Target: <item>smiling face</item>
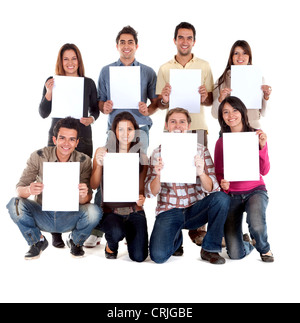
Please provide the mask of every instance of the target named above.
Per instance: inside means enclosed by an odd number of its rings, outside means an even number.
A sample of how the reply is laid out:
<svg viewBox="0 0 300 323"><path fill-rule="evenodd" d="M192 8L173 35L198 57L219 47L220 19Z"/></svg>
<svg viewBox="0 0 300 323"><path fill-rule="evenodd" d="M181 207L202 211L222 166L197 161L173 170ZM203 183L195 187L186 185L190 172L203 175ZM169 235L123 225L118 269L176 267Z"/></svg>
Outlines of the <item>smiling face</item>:
<svg viewBox="0 0 300 323"><path fill-rule="evenodd" d="M183 133L187 132L190 128L190 124L188 122L187 117L184 113L176 112L175 112L170 115L168 120L166 124L165 123L166 128L169 132L178 133Z"/></svg>
<svg viewBox="0 0 300 323"><path fill-rule="evenodd" d="M78 130L65 128L61 127L59 130L57 137L53 137L53 141L57 149L56 152L59 161L64 162L69 160L70 156L76 148L79 142L79 139L77 139L78 134L77 131Z"/></svg>
<svg viewBox="0 0 300 323"><path fill-rule="evenodd" d="M135 57L136 50L138 49L138 46L135 41L133 35L129 34L121 34L118 43L116 47L120 54L120 58L122 62L126 65L126 64L130 64L134 61Z"/></svg>
<svg viewBox="0 0 300 323"><path fill-rule="evenodd" d="M79 65L77 56L74 50L65 50L65 51L62 56L62 62L64 71L66 76L78 76L78 69Z"/></svg>
<svg viewBox="0 0 300 323"><path fill-rule="evenodd" d="M194 35L192 30L190 29L180 28L178 31L176 39L174 39L174 42L177 48L178 54L184 56L190 55L193 47L195 44Z"/></svg>
<svg viewBox="0 0 300 323"><path fill-rule="evenodd" d="M116 136L119 142L119 146L120 148L129 150L130 145L131 143L134 139L135 134L135 130L134 126L132 122L128 120L121 120L118 124L116 128Z"/></svg>
<svg viewBox="0 0 300 323"><path fill-rule="evenodd" d="M232 133L233 132L241 132L243 129L242 117L241 113L237 109L232 107L229 103L225 103L222 112L223 119L228 126L230 127Z"/></svg>
<svg viewBox="0 0 300 323"><path fill-rule="evenodd" d="M249 61L249 56L243 48L239 46L235 47L232 57L233 66L234 65L248 65Z"/></svg>

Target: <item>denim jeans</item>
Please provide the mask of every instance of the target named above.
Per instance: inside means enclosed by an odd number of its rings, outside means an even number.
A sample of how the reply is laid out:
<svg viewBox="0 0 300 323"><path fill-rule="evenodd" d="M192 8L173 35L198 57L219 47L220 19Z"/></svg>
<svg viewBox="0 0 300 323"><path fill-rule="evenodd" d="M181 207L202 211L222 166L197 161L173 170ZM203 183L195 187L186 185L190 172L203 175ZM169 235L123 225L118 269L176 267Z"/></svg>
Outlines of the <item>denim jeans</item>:
<svg viewBox="0 0 300 323"><path fill-rule="evenodd" d="M132 213L128 215L121 215L113 213L105 213L102 220L100 225L100 229L105 233L105 237L107 241L109 248L114 252L118 250L119 242L126 238L128 249L129 256L131 260L138 262L143 262L148 256L148 238L147 223L144 211L138 211Z"/></svg>
<svg viewBox="0 0 300 323"><path fill-rule="evenodd" d="M196 229L208 223L207 233L203 241L202 248L209 252L221 252L222 248L222 239L224 232L224 226L230 204L230 197L226 194L222 192L216 192L209 195L187 208L175 208L158 214L156 218L150 240L150 256L153 261L157 263L165 263L182 244L183 240L182 233L182 229L187 229L191 230Z"/></svg>
<svg viewBox="0 0 300 323"><path fill-rule="evenodd" d="M231 203L227 219L224 230L227 251L230 258L233 259L242 259L251 252L254 248L249 242L243 241L242 223L243 219L243 212L247 213L246 221L248 225L249 231L252 239L255 239L256 243L255 247L261 254L265 254L271 249L268 241L266 219L266 210L268 203L268 195L266 191L261 190L257 190L248 194L231 195Z"/></svg>
<svg viewBox="0 0 300 323"><path fill-rule="evenodd" d="M40 239L41 235L41 231L61 233L72 231L72 239L75 244L82 245L89 236L92 230L100 220L102 216L102 210L97 206L93 204L80 205L79 212L52 212L42 211L42 206L34 201L29 199L17 198L12 198L10 202L8 203L7 208L12 219L16 223L27 242L30 245L36 244Z"/></svg>

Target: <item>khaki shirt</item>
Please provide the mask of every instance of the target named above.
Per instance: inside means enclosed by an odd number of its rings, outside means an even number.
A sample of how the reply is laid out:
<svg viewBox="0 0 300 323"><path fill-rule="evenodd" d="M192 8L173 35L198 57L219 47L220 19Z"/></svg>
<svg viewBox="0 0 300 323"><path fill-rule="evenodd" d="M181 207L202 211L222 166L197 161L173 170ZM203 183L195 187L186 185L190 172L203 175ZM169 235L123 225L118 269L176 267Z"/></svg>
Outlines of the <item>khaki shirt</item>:
<svg viewBox="0 0 300 323"><path fill-rule="evenodd" d="M27 165L23 172L21 177L16 187L21 187L28 186L34 182L43 182L43 162L59 162L56 153L56 147L46 147L44 148L33 152L27 162ZM89 193L92 193L92 189L90 187L90 179L92 168L91 158L88 156L75 150L71 155L68 162L80 162L80 183L85 183L89 189ZM35 196L35 201L42 205L42 194Z"/></svg>
<svg viewBox="0 0 300 323"><path fill-rule="evenodd" d="M213 77L210 66L208 62L194 56L184 67L176 61L175 56L174 58L161 66L158 72L156 88L156 94L160 95L166 83L170 83L170 76L169 69L201 69L201 83L199 85L205 85L207 92L212 92L214 87ZM201 104L200 113L191 113L191 117L192 121L191 126L191 130L200 130L198 129L208 130L205 118L205 113L203 105Z"/></svg>

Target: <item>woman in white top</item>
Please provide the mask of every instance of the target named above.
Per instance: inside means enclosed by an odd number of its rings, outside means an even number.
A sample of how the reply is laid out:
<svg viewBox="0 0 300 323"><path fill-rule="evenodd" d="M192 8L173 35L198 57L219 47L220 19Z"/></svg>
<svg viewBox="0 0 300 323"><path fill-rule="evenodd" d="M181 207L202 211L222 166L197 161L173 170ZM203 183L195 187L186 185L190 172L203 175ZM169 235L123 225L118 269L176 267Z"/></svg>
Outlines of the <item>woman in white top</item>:
<svg viewBox="0 0 300 323"><path fill-rule="evenodd" d="M212 114L214 118L218 119L218 109L220 104L226 97L230 96L231 90L231 65L252 65L252 54L251 49L249 45L246 41L242 40L237 40L233 45L231 49L227 65L223 73L217 81L214 88L213 93L213 97ZM264 116L266 112L267 102L269 99L272 89L269 85L262 85L263 96L262 101L262 109L254 109L248 110L248 118L251 126L256 129L260 129L260 122L259 122L261 115Z"/></svg>

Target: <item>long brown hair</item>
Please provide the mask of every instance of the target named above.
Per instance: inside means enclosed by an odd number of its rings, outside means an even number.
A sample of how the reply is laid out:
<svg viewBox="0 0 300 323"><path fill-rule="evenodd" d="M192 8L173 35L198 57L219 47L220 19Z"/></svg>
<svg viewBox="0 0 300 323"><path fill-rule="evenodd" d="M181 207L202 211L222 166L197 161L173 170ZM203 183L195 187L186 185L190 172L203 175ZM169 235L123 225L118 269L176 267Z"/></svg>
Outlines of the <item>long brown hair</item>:
<svg viewBox="0 0 300 323"><path fill-rule="evenodd" d="M65 72L63 68L63 64L62 59L63 55L66 50L73 50L75 53L77 57L78 63L78 76L83 77L85 76L85 71L83 62L82 57L80 51L76 45L75 44L67 43L60 48L57 59L56 63L55 72L56 75L65 75Z"/></svg>
<svg viewBox="0 0 300 323"><path fill-rule="evenodd" d="M218 81L218 83L216 87L217 88L221 86L221 84L225 82L227 74L228 71L231 70L231 66L233 65L233 60L232 58L236 47L240 47L243 48L243 49L248 56L249 54L249 60L248 65L252 65L252 53L250 45L244 40L237 40L232 46L232 48L231 48L228 60L226 67L223 73L220 77Z"/></svg>
<svg viewBox="0 0 300 323"><path fill-rule="evenodd" d="M226 124L223 118L223 108L226 103L227 103L235 109L239 111L241 113L242 119L243 128L243 132L251 132L255 131L255 129L251 127L249 122L247 113L247 109L244 103L238 98L234 96L229 96L222 101L219 107L218 114L218 119L221 129L221 134L231 132L231 131L230 127Z"/></svg>
<svg viewBox="0 0 300 323"><path fill-rule="evenodd" d="M116 135L117 129L119 122L124 121L129 121L132 123L135 130L135 136L131 143L129 148L129 152L132 152L139 153L140 163L140 173L142 172L144 165L148 165L148 160L146 154L145 154L141 151L143 146L143 142L142 142L140 137L142 134L140 133L141 131L138 124L133 116L130 112L125 111L116 115L113 121L110 131L114 132L107 137L109 137L108 141L106 145L108 152L114 152L118 153L119 151L119 140L118 140Z"/></svg>
<svg viewBox="0 0 300 323"><path fill-rule="evenodd" d="M130 149L141 140L139 139L141 138L137 137L136 138L137 130L139 130L139 126L136 121L132 114L129 112L125 111L116 115L114 119L111 127L111 131L114 133L116 141L116 152L119 152L119 140L118 140L116 135L117 129L119 122L124 121L129 121L132 123L135 130L135 137L133 141L132 141L130 145Z"/></svg>

